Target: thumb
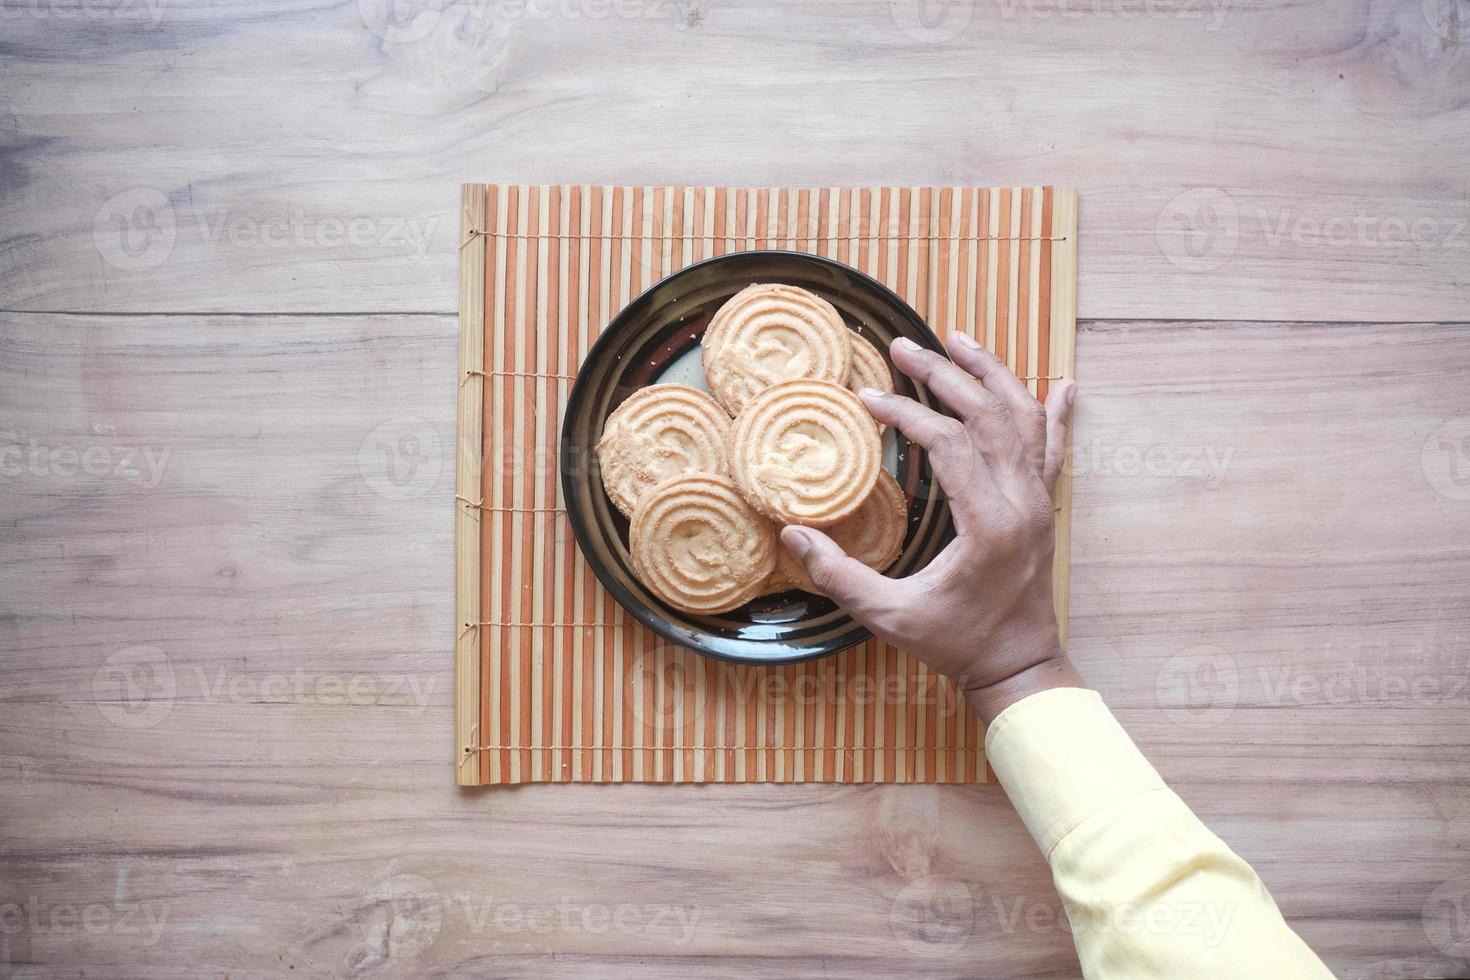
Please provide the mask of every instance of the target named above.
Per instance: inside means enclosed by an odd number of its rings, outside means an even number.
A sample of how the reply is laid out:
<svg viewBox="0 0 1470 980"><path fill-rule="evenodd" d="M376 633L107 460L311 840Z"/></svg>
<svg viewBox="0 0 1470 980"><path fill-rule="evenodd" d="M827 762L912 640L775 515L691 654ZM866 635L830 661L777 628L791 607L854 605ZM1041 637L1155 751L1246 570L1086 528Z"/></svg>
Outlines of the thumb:
<svg viewBox="0 0 1470 980"><path fill-rule="evenodd" d="M1065 380L1050 390L1045 404L1046 424L1046 443L1045 458L1042 477L1048 493L1053 491L1066 462L1066 445L1067 431L1070 426L1077 392L1076 382Z"/></svg>
<svg viewBox="0 0 1470 980"><path fill-rule="evenodd" d="M860 621L865 621L884 604L882 597L893 588L895 582L849 556L826 534L818 530L798 525L788 525L781 531L781 541L802 563L808 576L819 591L831 598Z"/></svg>

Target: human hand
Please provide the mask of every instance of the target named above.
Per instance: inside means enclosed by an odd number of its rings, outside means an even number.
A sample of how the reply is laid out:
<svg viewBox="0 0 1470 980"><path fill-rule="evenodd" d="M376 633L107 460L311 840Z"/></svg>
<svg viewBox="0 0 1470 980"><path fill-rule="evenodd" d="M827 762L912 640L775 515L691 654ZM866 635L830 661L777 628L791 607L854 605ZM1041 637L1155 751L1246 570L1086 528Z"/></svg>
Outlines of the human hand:
<svg viewBox="0 0 1470 980"><path fill-rule="evenodd" d="M949 499L957 536L926 568L904 579L890 579L850 558L822 531L793 525L782 529L782 541L803 563L814 584L881 639L915 655L954 680L987 723L1007 705L1047 687L1083 685L1061 650L1053 603L1051 567L1054 548L1054 510L1051 495L1064 460L1066 433L1076 392L1075 382L1062 381L1051 389L1044 409L1005 364L966 335L955 333L948 344L953 361L901 338L890 347L894 364L909 377L924 384L959 418L946 417L906 397L864 389L859 395L877 420L894 426L927 451L934 474Z"/></svg>

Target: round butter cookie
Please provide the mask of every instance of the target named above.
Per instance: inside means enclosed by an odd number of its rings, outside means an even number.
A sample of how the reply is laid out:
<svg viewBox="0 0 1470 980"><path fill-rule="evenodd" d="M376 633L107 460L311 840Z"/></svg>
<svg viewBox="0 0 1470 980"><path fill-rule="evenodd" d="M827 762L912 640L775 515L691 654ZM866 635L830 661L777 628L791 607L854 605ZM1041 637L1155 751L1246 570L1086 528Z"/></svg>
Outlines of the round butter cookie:
<svg viewBox="0 0 1470 980"><path fill-rule="evenodd" d="M848 385L848 389L856 393L863 388L871 388L889 394L894 393L895 388L889 367L881 352L870 342L853 332L851 340L853 351L853 362ZM873 419L881 434L887 427Z"/></svg>
<svg viewBox="0 0 1470 980"><path fill-rule="evenodd" d="M871 415L855 395L840 385L827 381L795 380L774 385L752 401L736 419L730 435L730 468L737 487L756 508L779 523L823 527L831 525L853 514L871 493L881 467L881 443Z"/></svg>
<svg viewBox="0 0 1470 980"><path fill-rule="evenodd" d="M671 606L692 614L716 614L734 609L761 595L776 563L776 528L746 502L727 477L716 473L686 473L658 485L641 497L632 517L629 542L633 571L642 583Z"/></svg>
<svg viewBox="0 0 1470 980"><path fill-rule="evenodd" d="M885 470L880 469L877 481L871 493L854 514L824 530L851 558L881 572L896 560L902 548L907 528L907 500L896 479ZM771 578L792 583L785 588L794 587L809 592L818 592L800 560L783 546L779 552L777 570Z"/></svg>
<svg viewBox="0 0 1470 980"><path fill-rule="evenodd" d="M608 418L596 449L605 489L609 498L623 514L631 517L640 496L657 484L683 473L695 471L727 474L726 443L732 421L721 406L705 393L686 385L660 384L643 388L631 395Z"/></svg>
<svg viewBox="0 0 1470 980"><path fill-rule="evenodd" d="M848 381L853 360L851 333L834 307L824 299L799 287L776 284L755 284L739 292L718 310L702 338L702 360L711 394L732 413L738 415L751 400L773 384L800 378L828 381L844 386Z"/></svg>
<svg viewBox="0 0 1470 980"><path fill-rule="evenodd" d="M852 333L853 362L848 385L849 389L855 392L864 387L875 389L891 395L895 390L891 373L887 362L882 353L870 342L856 333Z"/></svg>
<svg viewBox="0 0 1470 980"><path fill-rule="evenodd" d="M778 594L801 587L783 570L784 556L785 549L780 546L778 531L778 556L776 565L771 574L763 584L760 592L762 596Z"/></svg>

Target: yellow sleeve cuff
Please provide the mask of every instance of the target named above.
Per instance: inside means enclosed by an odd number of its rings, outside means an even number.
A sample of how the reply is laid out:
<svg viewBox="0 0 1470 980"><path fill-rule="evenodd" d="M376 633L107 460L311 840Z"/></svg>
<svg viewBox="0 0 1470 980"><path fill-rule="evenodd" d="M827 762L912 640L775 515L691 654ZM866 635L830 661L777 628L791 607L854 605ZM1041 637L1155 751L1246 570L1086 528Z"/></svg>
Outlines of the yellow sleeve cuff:
<svg viewBox="0 0 1470 980"><path fill-rule="evenodd" d="M1004 710L990 726L985 739L986 756L1034 840L1047 857L1060 840L1081 823L1113 805L1144 793L1167 788L1155 769L1148 763L1104 704L1098 692L1079 688L1055 688L1027 697Z"/></svg>

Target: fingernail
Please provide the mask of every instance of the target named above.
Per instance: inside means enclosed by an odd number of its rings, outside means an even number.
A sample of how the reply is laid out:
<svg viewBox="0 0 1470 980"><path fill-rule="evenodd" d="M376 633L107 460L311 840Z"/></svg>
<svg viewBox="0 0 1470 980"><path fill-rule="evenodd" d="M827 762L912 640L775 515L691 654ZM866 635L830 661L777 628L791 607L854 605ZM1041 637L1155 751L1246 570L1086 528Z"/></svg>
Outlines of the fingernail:
<svg viewBox="0 0 1470 980"><path fill-rule="evenodd" d="M911 352L917 352L921 349L918 344L906 337L899 337L895 341L893 346Z"/></svg>
<svg viewBox="0 0 1470 980"><path fill-rule="evenodd" d="M871 387L862 387L858 393L860 397L866 400L875 400L883 398L886 394L882 391Z"/></svg>
<svg viewBox="0 0 1470 980"><path fill-rule="evenodd" d="M960 345L972 350L980 350L980 345L974 338L967 334L962 332L957 331L951 334L952 339L958 342Z"/></svg>
<svg viewBox="0 0 1470 980"><path fill-rule="evenodd" d="M797 525L789 525L783 529L782 536L783 543L799 558L803 558L810 549L812 544L812 539L806 529Z"/></svg>

